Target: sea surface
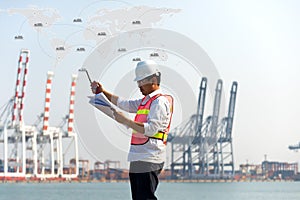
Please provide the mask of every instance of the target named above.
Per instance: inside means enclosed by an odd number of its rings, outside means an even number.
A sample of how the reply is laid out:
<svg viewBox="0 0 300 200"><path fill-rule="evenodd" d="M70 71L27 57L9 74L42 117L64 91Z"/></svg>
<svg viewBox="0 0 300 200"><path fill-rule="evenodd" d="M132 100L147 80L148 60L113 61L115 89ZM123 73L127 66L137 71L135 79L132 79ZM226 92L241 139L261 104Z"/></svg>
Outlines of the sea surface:
<svg viewBox="0 0 300 200"><path fill-rule="evenodd" d="M164 182L159 184L157 195L158 199L163 200L244 200L300 200L300 182L244 182L222 183L168 183ZM0 200L7 200L11 199L18 200L96 200L127 200L131 199L130 188L129 183L2 183L0 186Z"/></svg>

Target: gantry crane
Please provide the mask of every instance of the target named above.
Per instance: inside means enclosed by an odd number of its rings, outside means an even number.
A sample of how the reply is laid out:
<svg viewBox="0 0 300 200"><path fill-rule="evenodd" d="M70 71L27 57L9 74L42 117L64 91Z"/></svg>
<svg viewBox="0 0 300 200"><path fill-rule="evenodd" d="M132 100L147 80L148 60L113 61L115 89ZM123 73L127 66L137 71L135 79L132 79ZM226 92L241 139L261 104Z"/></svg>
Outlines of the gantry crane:
<svg viewBox="0 0 300 200"><path fill-rule="evenodd" d="M225 171L228 173L229 170L225 170L229 167L231 177L234 173L232 138L231 138L237 90L237 82L233 82L231 90L228 110L228 114L219 123L219 114L221 102L223 80L218 80L216 87L214 99L213 114L204 120L204 112L207 80L204 76L201 81L197 109L197 113L193 115L186 121L171 131L170 135L171 135L170 139L172 151L171 154L171 173L173 178L179 176L183 178L209 178L213 176L215 178L225 178Z"/></svg>
<svg viewBox="0 0 300 200"><path fill-rule="evenodd" d="M60 177L69 179L78 177L78 152L77 135L74 130L73 126L74 120L74 101L75 95L76 75L72 75L72 80L70 97L69 112L64 121L67 122L67 130L64 130L65 123L58 127L49 127L48 118L49 120L50 100L51 88L53 73L48 71L46 85L45 106L44 111L34 125L25 125L23 116L25 95L25 91L27 84L27 79L29 55L29 50L23 49L22 48L18 62L17 76L14 96L9 99L8 103L0 108L0 178L14 177L22 179L29 178L53 178ZM63 169L65 165L64 158L71 148L73 153L68 155L72 157L69 167L72 167L68 174L64 174ZM39 125L42 121L43 123L41 129ZM46 168L49 171L45 172Z"/></svg>

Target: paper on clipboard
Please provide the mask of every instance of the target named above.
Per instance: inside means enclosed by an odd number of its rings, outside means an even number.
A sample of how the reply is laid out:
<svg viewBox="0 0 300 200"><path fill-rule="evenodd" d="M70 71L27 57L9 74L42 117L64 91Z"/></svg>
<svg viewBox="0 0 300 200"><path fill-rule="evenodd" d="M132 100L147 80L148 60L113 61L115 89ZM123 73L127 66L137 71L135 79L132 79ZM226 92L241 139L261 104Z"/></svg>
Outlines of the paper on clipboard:
<svg viewBox="0 0 300 200"><path fill-rule="evenodd" d="M108 116L114 119L114 117L112 109L115 109L112 106L111 102L109 101L103 93L99 93L94 96L88 96L89 99L90 97L89 103Z"/></svg>

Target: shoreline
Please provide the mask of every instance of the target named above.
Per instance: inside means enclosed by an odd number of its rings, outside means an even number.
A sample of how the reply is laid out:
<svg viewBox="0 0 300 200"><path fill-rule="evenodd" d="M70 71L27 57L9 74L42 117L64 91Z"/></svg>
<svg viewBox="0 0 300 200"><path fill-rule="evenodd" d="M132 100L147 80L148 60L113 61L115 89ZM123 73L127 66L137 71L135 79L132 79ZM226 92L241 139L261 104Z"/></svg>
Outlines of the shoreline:
<svg viewBox="0 0 300 200"><path fill-rule="evenodd" d="M241 180L221 179L195 179L175 180L166 180L164 179L159 181L162 183L233 183L252 182L299 182L295 180ZM3 179L5 180L0 180L0 184L13 183L37 183L35 184L42 183L71 183L69 184L76 183L127 183L130 181L128 180L25 180L7 180Z"/></svg>

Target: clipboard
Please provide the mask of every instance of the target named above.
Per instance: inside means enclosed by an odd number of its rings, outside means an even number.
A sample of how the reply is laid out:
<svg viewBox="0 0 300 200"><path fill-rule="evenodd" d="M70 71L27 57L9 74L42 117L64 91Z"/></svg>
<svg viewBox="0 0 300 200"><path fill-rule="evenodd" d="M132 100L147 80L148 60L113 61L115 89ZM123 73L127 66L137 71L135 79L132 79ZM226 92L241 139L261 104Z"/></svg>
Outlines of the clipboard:
<svg viewBox="0 0 300 200"><path fill-rule="evenodd" d="M106 115L113 119L114 119L113 110L114 110L113 106L109 100L106 97L103 93L99 93L94 96L88 96L89 100L89 103L95 107Z"/></svg>

